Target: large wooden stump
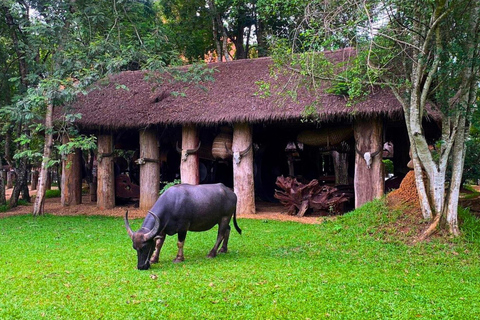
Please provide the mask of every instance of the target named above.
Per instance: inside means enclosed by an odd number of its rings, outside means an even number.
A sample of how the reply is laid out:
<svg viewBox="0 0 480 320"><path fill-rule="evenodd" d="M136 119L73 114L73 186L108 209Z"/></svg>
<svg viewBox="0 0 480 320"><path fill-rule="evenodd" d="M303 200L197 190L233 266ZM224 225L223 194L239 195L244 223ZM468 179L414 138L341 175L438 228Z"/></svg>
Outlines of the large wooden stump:
<svg viewBox="0 0 480 320"><path fill-rule="evenodd" d="M113 135L98 135L98 149L97 160L98 164L97 171L97 207L102 210L107 209L112 209L115 205L115 187L114 180L115 182L113 156Z"/></svg>
<svg viewBox="0 0 480 320"><path fill-rule="evenodd" d="M61 193L61 202L62 206L78 205L82 203L82 177L81 173L82 171L81 150L77 148L74 152L67 155L65 160L62 161ZM63 143L68 143L68 137L64 137Z"/></svg>
<svg viewBox="0 0 480 320"><path fill-rule="evenodd" d="M254 180L253 160L252 131L250 126L246 123L238 123L234 125L232 149L234 153L233 165L234 185L234 191L237 196L237 214L255 214L256 210L255 205ZM237 155L242 155L238 164L235 159ZM237 151L239 154L235 154Z"/></svg>
<svg viewBox="0 0 480 320"><path fill-rule="evenodd" d="M376 117L372 118L364 118L356 119L354 126L355 145L356 149L355 156L355 174L354 178L355 198L355 207L357 208L365 203L377 198L381 198L384 194L384 167L382 161L383 140L382 142L383 124L381 117ZM365 159L365 153L374 154L378 152L372 159L370 167Z"/></svg>
<svg viewBox="0 0 480 320"><path fill-rule="evenodd" d="M159 148L156 135L156 131L151 129L140 131L140 157L139 161L140 165L140 201L139 208L145 210L149 210L154 204L158 198L159 194L160 175L159 156Z"/></svg>
<svg viewBox="0 0 480 320"><path fill-rule="evenodd" d="M182 127L182 151L180 168L180 172L181 182L190 184L195 185L199 184L200 180L199 169L199 160L198 153L192 151L198 148L199 144L199 139L197 129L194 125L187 125Z"/></svg>

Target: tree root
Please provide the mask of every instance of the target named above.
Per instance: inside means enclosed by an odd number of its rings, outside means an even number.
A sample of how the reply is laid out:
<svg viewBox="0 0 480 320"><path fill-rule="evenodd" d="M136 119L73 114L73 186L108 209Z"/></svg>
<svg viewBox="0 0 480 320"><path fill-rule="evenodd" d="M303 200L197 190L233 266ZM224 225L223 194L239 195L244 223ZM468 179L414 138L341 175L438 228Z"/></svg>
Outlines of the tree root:
<svg viewBox="0 0 480 320"><path fill-rule="evenodd" d="M423 233L418 237L418 241L424 241L431 236L436 232L440 221L441 215L439 214L437 215L436 215L434 220L433 221Z"/></svg>

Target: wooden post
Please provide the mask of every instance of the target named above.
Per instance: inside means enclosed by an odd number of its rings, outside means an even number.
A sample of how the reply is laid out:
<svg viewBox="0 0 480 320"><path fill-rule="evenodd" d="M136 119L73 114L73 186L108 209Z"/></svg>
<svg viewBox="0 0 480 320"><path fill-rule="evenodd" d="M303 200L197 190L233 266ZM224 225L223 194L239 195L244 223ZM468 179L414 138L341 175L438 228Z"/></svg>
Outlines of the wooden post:
<svg viewBox="0 0 480 320"><path fill-rule="evenodd" d="M355 207L357 208L365 203L377 198L381 198L384 194L384 168L382 160L382 155L383 143L382 139L383 123L380 117L355 119L354 128L355 146L356 150L355 155L355 174L354 178L355 198ZM369 152L372 154L379 151L377 155L373 157L371 164L369 168L365 159L365 153Z"/></svg>
<svg viewBox="0 0 480 320"><path fill-rule="evenodd" d="M193 150L197 148L199 144L199 139L197 130L194 125L187 125L182 127L182 151L180 168L180 172L181 182L195 185L199 184L200 180L199 171L199 160L198 153L196 152L186 155L187 150Z"/></svg>
<svg viewBox="0 0 480 320"><path fill-rule="evenodd" d="M68 154L64 160L62 160L61 190L61 202L62 206L78 205L82 203L82 178L81 174L82 170L81 151L80 149L76 149L73 153ZM66 144L69 140L67 136L63 136L63 143Z"/></svg>
<svg viewBox="0 0 480 320"><path fill-rule="evenodd" d="M107 209L112 209L115 205L115 184L113 156L113 135L98 135L98 151L97 158L98 164L97 196L97 207L102 210Z"/></svg>
<svg viewBox="0 0 480 320"><path fill-rule="evenodd" d="M256 210L255 203L253 160L252 131L250 126L246 123L238 123L234 125L232 149L233 153L245 151L250 148L240 159L240 163L236 163L234 154L233 164L234 186L234 191L237 196L237 214L255 214Z"/></svg>
<svg viewBox="0 0 480 320"><path fill-rule="evenodd" d="M346 153L341 153L337 151L332 151L331 153L332 159L333 157L335 176L335 185L348 185L349 183L348 168L348 154Z"/></svg>
<svg viewBox="0 0 480 320"><path fill-rule="evenodd" d="M159 149L155 130L150 129L140 131L140 160L145 159L145 163L140 165L140 201L139 208L145 210L149 210L154 204L158 198L159 194L160 175L159 156Z"/></svg>

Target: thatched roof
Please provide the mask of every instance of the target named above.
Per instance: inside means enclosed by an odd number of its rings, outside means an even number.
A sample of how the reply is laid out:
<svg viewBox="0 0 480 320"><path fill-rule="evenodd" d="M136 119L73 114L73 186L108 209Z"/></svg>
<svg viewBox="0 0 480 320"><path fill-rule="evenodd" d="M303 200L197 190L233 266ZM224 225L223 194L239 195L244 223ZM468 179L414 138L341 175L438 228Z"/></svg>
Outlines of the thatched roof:
<svg viewBox="0 0 480 320"><path fill-rule="evenodd" d="M240 60L224 63L214 63L206 66L215 69L214 75L215 81L207 81L202 83L203 88L197 85L177 81L172 83L167 75L162 85L146 79L146 71L133 71L123 72L112 76L86 95L80 97L73 105L74 111L82 114L82 119L77 122L81 127L95 129L143 128L152 125L172 125L192 123L207 125L245 121L253 123L304 119L306 106L315 107L315 118L321 121L330 121L358 116L378 114L396 118L401 117L403 113L401 106L389 90L385 89L374 91L365 100L349 106L345 97L326 93L325 89L309 90L290 74L271 73L273 62L269 57L260 59ZM327 58L334 62L345 61L354 54L352 48L326 53ZM261 84L267 85L271 89L263 92L260 88ZM296 97L287 94L294 86ZM184 92L180 95L171 94Z"/></svg>

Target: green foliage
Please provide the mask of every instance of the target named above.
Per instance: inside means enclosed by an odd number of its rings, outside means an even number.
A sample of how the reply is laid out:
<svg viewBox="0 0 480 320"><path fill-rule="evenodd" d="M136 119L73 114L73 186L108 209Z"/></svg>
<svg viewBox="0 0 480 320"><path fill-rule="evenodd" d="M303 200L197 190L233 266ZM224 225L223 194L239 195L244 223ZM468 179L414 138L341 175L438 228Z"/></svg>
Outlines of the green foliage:
<svg viewBox="0 0 480 320"><path fill-rule="evenodd" d="M167 237L159 262L147 271L136 271L136 255L121 218L79 216L75 217L48 216L36 218L21 216L0 219L0 256L2 287L0 295L0 318L30 319L41 318L124 319L139 318L212 319L322 319L412 319L422 317L432 319L470 319L480 316L480 306L477 298L480 293L479 262L479 243L463 238L452 243L436 240L411 246L388 240L375 232L385 223L390 222L396 217L377 201L336 220L326 219L323 224L316 225L260 220L238 219L244 234L231 233L228 253L209 260L206 255L213 245L217 230L188 234L184 248L186 261L178 265L171 262L177 250L175 237ZM141 220L132 220L132 229L140 228ZM472 235L478 238L478 231Z"/></svg>
<svg viewBox="0 0 480 320"><path fill-rule="evenodd" d="M394 164L392 160L390 159L383 159L382 161L384 164L385 168L385 172L388 173L394 173Z"/></svg>
<svg viewBox="0 0 480 320"><path fill-rule="evenodd" d="M56 198L61 197L61 190L57 189L53 189L49 190L46 190L45 194L45 198Z"/></svg>
<svg viewBox="0 0 480 320"><path fill-rule="evenodd" d="M174 181L168 182L164 182L164 186L162 188L159 192L159 195L161 195L167 190L171 187L173 186L181 183L181 180L179 179L175 179Z"/></svg>

